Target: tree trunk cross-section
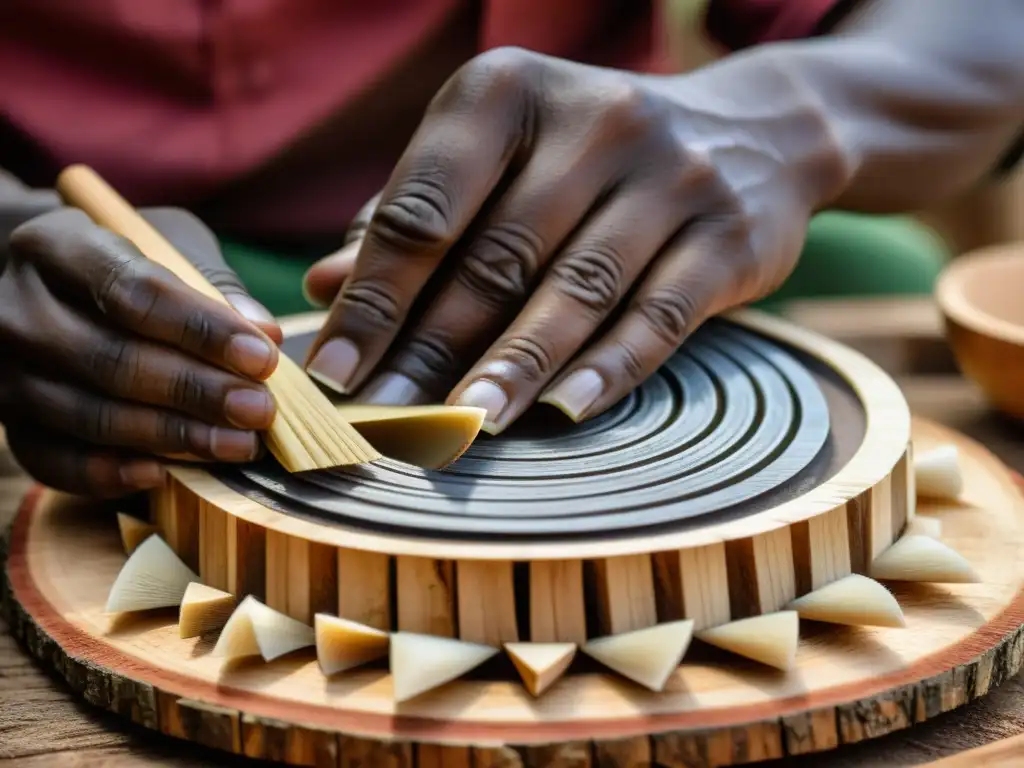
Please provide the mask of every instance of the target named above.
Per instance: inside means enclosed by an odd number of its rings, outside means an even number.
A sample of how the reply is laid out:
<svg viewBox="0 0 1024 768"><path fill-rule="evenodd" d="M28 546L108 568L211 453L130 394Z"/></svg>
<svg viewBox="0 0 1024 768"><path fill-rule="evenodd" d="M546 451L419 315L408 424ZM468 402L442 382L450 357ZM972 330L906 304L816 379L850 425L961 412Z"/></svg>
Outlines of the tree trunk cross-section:
<svg viewBox="0 0 1024 768"><path fill-rule="evenodd" d="M968 484L964 505L920 509L943 518L944 538L989 577L984 584L942 587L891 585L908 618L906 630L855 630L814 626L805 635L797 665L805 688L798 695L761 669L735 661L734 682L712 691L710 666L685 660L678 674L681 684L725 703L719 708L692 707L688 712L634 714L655 700L636 695L633 719L580 720L565 712L545 723L546 696L534 703L543 716L526 718L503 688L496 706L509 707L509 722L484 722L445 704L446 698L465 700L477 682L454 682L417 709L382 718L356 708L334 708L316 696L315 662L306 657L279 660L265 669L300 686L274 697L250 683L259 668L210 676L199 644L174 639L173 617L119 625L116 632L96 631L105 619L82 619L66 602L79 599L82 616L94 615L123 559L115 528L89 522L60 496L32 490L4 543L3 607L12 632L38 661L61 677L84 701L148 728L225 752L298 764L368 768L521 766L526 768L723 766L817 752L909 728L987 694L1020 670L1024 646L1024 593L1006 580L1022 538L1022 502L1008 472L977 444L929 424L916 422L914 439L924 444L954 440L960 448ZM597 700L623 688L597 674L561 680L559 685L591 692L579 701ZM816 683L823 673L861 655L862 666L826 684ZM744 674L760 688L756 704L743 700ZM431 712L445 720L439 729L419 716ZM142 633L148 638L145 646L132 641ZM89 601L88 589L100 591Z"/></svg>

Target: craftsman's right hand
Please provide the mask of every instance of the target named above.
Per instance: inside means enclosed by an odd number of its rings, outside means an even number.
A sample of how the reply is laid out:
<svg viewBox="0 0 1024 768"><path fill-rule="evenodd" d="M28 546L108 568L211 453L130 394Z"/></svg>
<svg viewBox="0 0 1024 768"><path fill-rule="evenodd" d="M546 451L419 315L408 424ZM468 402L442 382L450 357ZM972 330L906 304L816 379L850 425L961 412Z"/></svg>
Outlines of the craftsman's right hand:
<svg viewBox="0 0 1024 768"><path fill-rule="evenodd" d="M196 218L181 209L153 209L142 212L231 302L233 309L197 293L164 268L148 260L125 239L97 226L78 209L58 208L20 225L9 237L7 266L0 278L0 417L6 428L8 443L17 461L35 480L58 490L81 495L115 497L158 486L164 478L161 456L230 462L253 460L260 448L257 432L268 428L275 415L274 403L263 382L277 366L280 331L269 313L244 292L236 275L224 264L215 236Z"/></svg>

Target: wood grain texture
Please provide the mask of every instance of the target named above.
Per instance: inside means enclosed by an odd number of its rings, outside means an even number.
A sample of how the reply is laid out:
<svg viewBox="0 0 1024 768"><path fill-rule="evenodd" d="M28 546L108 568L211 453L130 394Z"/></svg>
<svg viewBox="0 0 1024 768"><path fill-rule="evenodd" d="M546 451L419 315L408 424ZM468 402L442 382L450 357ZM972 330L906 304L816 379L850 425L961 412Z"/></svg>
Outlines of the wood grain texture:
<svg viewBox="0 0 1024 768"><path fill-rule="evenodd" d="M885 373L862 357L786 323L753 312L733 315L736 324L817 356L847 379L871 416L861 446L834 477L773 508L724 522L711 518L684 531L577 541L573 539L535 540L511 545L494 539L412 537L395 531L379 532L277 511L233 490L200 467L175 467L173 483L155 494L153 507L173 546L187 562L195 551L218 584L238 579L235 531L263 532L265 595L269 605L307 623L336 586L339 615L378 627L436 627L437 634L495 644L527 637L563 637L575 642L679 618L693 618L698 629L738 618L777 611L798 595L855 571L863 572L871 558L891 543L906 519L908 412L905 400ZM286 334L314 329L323 315L308 315L282 322ZM316 554L337 547L337 571L318 568ZM571 564L571 570L542 566L546 562ZM589 618L583 613L586 601L597 608Z"/></svg>
<svg viewBox="0 0 1024 768"><path fill-rule="evenodd" d="M255 728L294 728L292 752L324 756L332 750L314 745L337 731L341 765L347 753L396 765L416 764L415 744L432 739L428 721L444 720L444 744L489 742L510 745L485 750L493 764L550 765L552 759L577 761L582 753L571 745L583 741L610 741L614 746L585 752L589 757L644 752L631 728L654 733L649 748L662 765L710 765L769 758L870 738L937 716L1000 685L1021 664L1023 601L1018 578L1007 584L1007 573L1019 573L1017 562L1024 508L1008 474L982 448L928 425L918 425L918 445L957 439L964 457L967 486L963 504L923 507L922 513L942 516L945 534L985 576L985 584L896 590L909 622L908 630L816 630L800 648L798 678L783 678L734 662L686 661L666 694L647 696L600 675L579 675L560 682L561 694L534 701L504 683L456 683L395 715L388 703L386 674L368 671L324 686L311 658L284 659L274 663L223 671L194 643L174 639L174 621L154 616L118 622L115 632L101 610L105 590L124 561L113 521L101 526L61 498L35 493L16 524L6 568L10 590L6 603L15 632L35 656L52 667L87 701L159 730L223 746L263 743L245 734ZM79 562L89 578L65 573L50 562ZM489 699L501 703L499 718L487 717ZM76 547L76 558L62 556L61 547ZM545 745L553 741L566 746L553 751ZM637 719L637 706L648 713ZM690 692L700 691L699 705Z"/></svg>
<svg viewBox="0 0 1024 768"><path fill-rule="evenodd" d="M0 619L0 757L9 768L224 768L253 768L271 764L229 755L171 739L88 705L26 654ZM980 441L1017 471L1024 471L1024 442L1017 431L990 413L978 390L956 375L948 349L941 338L941 325L930 297L911 301L898 297L867 302L830 300L799 303L799 321L863 351L895 375L915 412L938 420ZM987 695L933 720L872 740L838 747L828 755L828 768L901 768L925 764L948 755L953 765L977 766L977 757L958 763L952 761L978 747L996 749L1024 731L1024 676L1018 675ZM29 483L4 449L0 427L0 530L11 520ZM828 735L823 723L835 722L834 710L827 709L781 719L786 742L798 745ZM823 757L814 753L761 763L762 768L820 768ZM934 325L917 334L906 322L918 306L937 316ZM595 749L595 760L612 750L626 750L630 742L649 748L647 738L604 743L609 749ZM322 318L317 313L308 317L308 330L317 328ZM836 737L817 748L834 747ZM631 764L623 760L598 765ZM812 731L808 723L813 719L818 723ZM794 755L810 749L792 749ZM932 364L939 357L944 365Z"/></svg>
<svg viewBox="0 0 1024 768"><path fill-rule="evenodd" d="M584 560L653 553L745 539L822 515L885 480L905 453L910 434L910 414L904 397L886 372L858 353L814 333L761 313L745 311L729 314L730 322L816 357L847 380L872 418L863 440L851 459L831 479L777 506L758 513L681 529L592 540L565 538L524 542L495 539L448 538L405 535L396 531L376 532L337 521L328 527L310 518L278 513L234 491L199 467L175 467L172 472L192 493L255 525L320 543L392 555L420 556L435 559L486 559L516 561L579 559ZM281 321L286 335L296 328L307 332L323 314Z"/></svg>

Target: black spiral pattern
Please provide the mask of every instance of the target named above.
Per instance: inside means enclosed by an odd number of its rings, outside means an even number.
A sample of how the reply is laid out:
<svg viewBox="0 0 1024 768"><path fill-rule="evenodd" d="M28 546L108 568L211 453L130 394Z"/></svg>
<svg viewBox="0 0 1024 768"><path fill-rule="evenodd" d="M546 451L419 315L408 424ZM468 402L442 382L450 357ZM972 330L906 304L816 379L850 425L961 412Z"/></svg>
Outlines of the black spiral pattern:
<svg viewBox="0 0 1024 768"><path fill-rule="evenodd" d="M441 472L426 471L386 459L372 465L304 475L289 475L272 461L239 469L218 469L221 480L248 497L279 511L337 520L363 528L451 538L520 538L599 537L696 521L710 515L742 515L757 511L782 489L815 483L802 475L824 453L830 434L830 408L817 379L794 353L767 338L724 320L707 322L659 372L607 413L578 426L546 409L497 439L482 436L456 464ZM299 357L303 339L295 339L285 351Z"/></svg>

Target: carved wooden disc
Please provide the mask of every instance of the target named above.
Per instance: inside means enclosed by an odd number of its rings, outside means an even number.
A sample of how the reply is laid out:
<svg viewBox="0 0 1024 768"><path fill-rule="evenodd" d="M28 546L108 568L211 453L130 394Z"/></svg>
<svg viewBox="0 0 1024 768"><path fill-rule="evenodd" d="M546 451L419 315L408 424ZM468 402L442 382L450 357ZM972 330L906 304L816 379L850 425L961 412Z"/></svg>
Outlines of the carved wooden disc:
<svg viewBox="0 0 1024 768"><path fill-rule="evenodd" d="M708 515L739 517L762 511L827 478L849 457L850 451L836 450L824 385L833 399L846 401L837 426L845 432L843 445L855 446L863 434L863 412L852 389L818 362L780 342L722 319L707 323L662 369L613 409L578 426L543 406L506 434L491 439L482 434L461 459L442 472L429 472L385 459L370 465L304 475L290 475L271 460L236 470L220 469L212 473L235 491L285 512L298 511L377 530L473 538L489 537L608 536L634 529L653 529ZM313 333L291 336L285 352L302 361Z"/></svg>
<svg viewBox="0 0 1024 768"><path fill-rule="evenodd" d="M916 422L913 439L920 450L951 441L959 447L966 487L960 503L922 505L919 512L942 519L942 539L962 553L982 576L982 584L892 586L907 618L907 628L840 628L804 622L796 668L783 674L694 645L661 695L602 674L576 673L564 678L538 700L516 683L483 675L456 682L396 707L386 669L363 669L325 680L310 652L263 663L224 665L209 655L211 640L180 640L173 613L115 617L102 613L107 591L125 560L114 519L53 494L33 492L16 520L5 567L10 627L32 652L89 701L165 733L237 753L301 764L406 768L492 766L632 766L654 764L668 768L724 765L818 751L908 727L982 695L1020 669L1024 614L1020 554L1024 539L1024 503L1008 471L982 447L943 428Z"/></svg>

